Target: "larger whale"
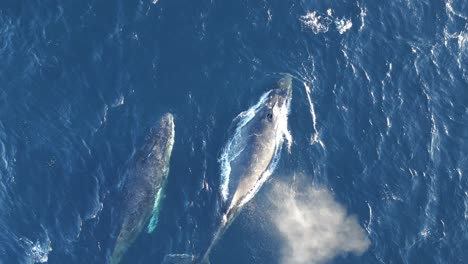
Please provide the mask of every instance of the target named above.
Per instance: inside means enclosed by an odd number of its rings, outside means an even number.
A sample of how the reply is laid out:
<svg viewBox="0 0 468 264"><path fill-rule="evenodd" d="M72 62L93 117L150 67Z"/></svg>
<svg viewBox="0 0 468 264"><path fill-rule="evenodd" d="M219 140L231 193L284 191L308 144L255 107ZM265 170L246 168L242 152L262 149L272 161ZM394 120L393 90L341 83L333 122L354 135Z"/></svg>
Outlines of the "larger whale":
<svg viewBox="0 0 468 264"><path fill-rule="evenodd" d="M273 85L272 89L262 95L258 103L238 115L233 122L236 128L223 150L220 158L221 170L220 192L222 201L221 216L219 226L215 232L209 245L203 253L197 256L185 254L175 254L166 256L164 264L174 263L209 263L209 256L213 248L221 237L238 215L245 204L251 200L260 189L265 181L269 178L274 170L279 159L281 150L286 139L289 148L291 143L291 136L288 130L288 117L292 93L292 78L287 74Z"/></svg>
<svg viewBox="0 0 468 264"><path fill-rule="evenodd" d="M120 228L110 260L111 264L118 264L128 249L133 243L144 228L147 227L147 230L150 234L156 226L161 202L168 176L170 159L172 152L175 136L174 119L172 114L168 113L163 115L158 125L152 129L150 136L141 151L138 153L134 163L127 172L127 182L123 190L122 203L122 218L120 222Z"/></svg>

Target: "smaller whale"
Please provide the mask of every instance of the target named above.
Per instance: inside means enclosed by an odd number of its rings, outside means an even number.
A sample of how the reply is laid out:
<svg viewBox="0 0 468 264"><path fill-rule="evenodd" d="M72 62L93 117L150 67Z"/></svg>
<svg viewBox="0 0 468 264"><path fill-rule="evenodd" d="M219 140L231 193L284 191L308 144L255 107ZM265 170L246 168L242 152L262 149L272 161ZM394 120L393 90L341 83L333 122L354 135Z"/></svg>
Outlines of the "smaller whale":
<svg viewBox="0 0 468 264"><path fill-rule="evenodd" d="M110 260L110 264L115 264L119 263L126 252L146 226L149 234L156 228L160 204L162 199L169 172L169 165L175 137L174 120L173 115L167 112L161 119L157 127L152 130L149 138L135 160L133 165L127 172L127 182L123 189L122 204L122 218L120 222L120 228Z"/></svg>

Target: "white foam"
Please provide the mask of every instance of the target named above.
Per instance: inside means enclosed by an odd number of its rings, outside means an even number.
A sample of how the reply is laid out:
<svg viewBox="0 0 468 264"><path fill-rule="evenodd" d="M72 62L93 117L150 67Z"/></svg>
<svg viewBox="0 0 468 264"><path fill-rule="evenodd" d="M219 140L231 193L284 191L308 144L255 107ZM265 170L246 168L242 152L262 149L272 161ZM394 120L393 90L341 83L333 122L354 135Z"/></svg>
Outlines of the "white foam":
<svg viewBox="0 0 468 264"><path fill-rule="evenodd" d="M48 260L48 254L52 251L51 242L48 238L43 242L36 241L35 243L25 237L23 237L19 239L25 247L26 251L26 254L31 257L32 262L37 263L46 263Z"/></svg>
<svg viewBox="0 0 468 264"><path fill-rule="evenodd" d="M446 231L445 233L446 228L445 223L442 219L440 221L442 225L443 229L442 233L444 238L445 236L446 238Z"/></svg>
<svg viewBox="0 0 468 264"><path fill-rule="evenodd" d="M362 31L365 25L365 18L367 15L367 8L363 7L360 6L358 1L358 3L357 4L360 9L360 14L361 24L359 30L360 31Z"/></svg>
<svg viewBox="0 0 468 264"><path fill-rule="evenodd" d="M369 203L367 203L369 210L369 221L365 228L366 228L366 230L370 236L372 230L371 229L372 220L373 220L372 208Z"/></svg>
<svg viewBox="0 0 468 264"><path fill-rule="evenodd" d="M99 127L101 127L107 120L107 116L109 108L108 108L107 104L105 104L103 109L102 118L100 122Z"/></svg>
<svg viewBox="0 0 468 264"><path fill-rule="evenodd" d="M305 15L300 17L300 20L305 27L309 28L314 34L323 33L328 32L330 24L332 23L332 19L328 15L324 16L319 15L316 11L312 11L314 12L310 12ZM331 13L331 9L329 12Z"/></svg>
<svg viewBox="0 0 468 264"><path fill-rule="evenodd" d="M467 20L468 20L468 17L454 10L453 6L452 5L453 0L447 0L445 4L446 8L446 12L447 10L448 12L449 13L464 19Z"/></svg>
<svg viewBox="0 0 468 264"><path fill-rule="evenodd" d="M347 19L343 17L344 18L338 19L336 19L335 22L336 27L339 33L342 34L351 29L352 25L353 25L351 19Z"/></svg>
<svg viewBox="0 0 468 264"><path fill-rule="evenodd" d="M370 85L371 80L369 74L368 75L367 71L363 70L365 74L367 80Z"/></svg>
<svg viewBox="0 0 468 264"><path fill-rule="evenodd" d="M468 44L468 33L466 32L460 32L457 37L459 48L461 50L463 50L464 49L466 44Z"/></svg>
<svg viewBox="0 0 468 264"><path fill-rule="evenodd" d="M340 19L338 18L334 18L332 9L328 9L325 14L320 14L316 11L312 11L304 15L299 18L303 26L311 30L315 34L324 33L328 32L331 24L334 23L339 33L342 34L351 29L353 24L351 19L348 19L344 17ZM361 27L363 27L365 12L362 16L362 9L361 10L361 19L362 23Z"/></svg>
<svg viewBox="0 0 468 264"><path fill-rule="evenodd" d="M453 2L452 0L447 0L445 3L445 10L447 15L449 19L449 23L445 26L443 31L444 35L444 43L445 47L449 48L449 40L453 40L456 41L459 49L458 53L456 56L456 61L459 68L465 73L465 68L463 64L463 59L468 53L466 52L468 47L467 42L468 44L468 24L465 23L465 26L463 30L456 32L451 32L448 25L455 23L455 19L463 19L466 21L468 20L468 16L457 10L452 6Z"/></svg>
<svg viewBox="0 0 468 264"><path fill-rule="evenodd" d="M426 229L424 229L419 233L421 237L426 238L430 235L430 230L429 230L425 228Z"/></svg>
<svg viewBox="0 0 468 264"><path fill-rule="evenodd" d="M314 105L311 98L311 92L310 88L305 81L304 84L303 82L306 92L308 101L310 109L311 119L312 117L312 123L314 131L314 133L311 137L311 144L319 143L324 149L324 145L323 143L320 139L318 131L316 125L317 120L315 110Z"/></svg>
<svg viewBox="0 0 468 264"><path fill-rule="evenodd" d="M286 139L287 144L288 152L291 153L291 149L292 141L293 141L292 136L289 130L288 129L287 123L287 119L281 119L280 126L280 132L282 132L277 135L277 138L280 134L282 139ZM279 142L278 138L277 140L277 147L278 145L278 144L282 144L282 142ZM289 113L289 108L288 111Z"/></svg>
<svg viewBox="0 0 468 264"><path fill-rule="evenodd" d="M431 118L431 124L432 122L431 129L431 134L430 151L430 155L432 160L434 160L435 151L438 150L439 146L438 147L439 141L439 132L437 127L436 124L434 115L432 113Z"/></svg>
<svg viewBox="0 0 468 264"><path fill-rule="evenodd" d="M90 219L95 219L102 210L103 208L103 203L101 202L99 202L98 205L91 214L89 218Z"/></svg>
<svg viewBox="0 0 468 264"><path fill-rule="evenodd" d="M118 107L124 104L125 102L125 97L122 95L120 95L115 101L112 105L113 109L114 107Z"/></svg>
<svg viewBox="0 0 468 264"><path fill-rule="evenodd" d="M390 79L391 78L391 74L393 67L391 62L389 62L391 63L387 62L388 70L386 73L386 77Z"/></svg>
<svg viewBox="0 0 468 264"><path fill-rule="evenodd" d="M5 169L9 167L9 164L6 157L6 149L4 143L3 143L0 138L0 158L1 164L0 168L5 168Z"/></svg>
<svg viewBox="0 0 468 264"><path fill-rule="evenodd" d="M468 219L468 191L465 191L465 195L464 204L465 208L464 217L467 221Z"/></svg>

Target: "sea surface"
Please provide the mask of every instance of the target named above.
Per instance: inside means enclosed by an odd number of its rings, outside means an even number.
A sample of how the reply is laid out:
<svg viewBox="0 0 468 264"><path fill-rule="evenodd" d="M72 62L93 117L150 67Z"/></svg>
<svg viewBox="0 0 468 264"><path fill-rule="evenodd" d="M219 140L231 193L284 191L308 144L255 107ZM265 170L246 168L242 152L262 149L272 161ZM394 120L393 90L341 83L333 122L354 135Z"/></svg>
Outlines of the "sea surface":
<svg viewBox="0 0 468 264"><path fill-rule="evenodd" d="M232 119L253 105L285 73L293 76L293 93L288 125L293 140L290 152L285 147L270 179L242 212L214 249L211 258L212 264L265 263L272 264L343 263L468 263L468 2L464 0L400 0L386 1L364 0L239 0L233 1L207 0L79 0L0 0L0 263L106 263L115 241L116 216L122 213L115 198L124 182L124 173L154 126L166 111L175 115L176 135L166 196L163 202L158 226L152 235L142 234L128 252L122 263L161 263L167 254L197 254L209 245L215 219L219 214L220 157L232 131ZM357 242L350 236L328 244L327 236L338 232L329 226L330 218L313 218L324 212L330 212L345 221L335 226L354 227L364 236L360 250L346 248ZM302 228L295 231L308 236L288 237L291 224L283 224L280 203L297 200ZM285 199L279 186L291 186L295 194Z"/></svg>

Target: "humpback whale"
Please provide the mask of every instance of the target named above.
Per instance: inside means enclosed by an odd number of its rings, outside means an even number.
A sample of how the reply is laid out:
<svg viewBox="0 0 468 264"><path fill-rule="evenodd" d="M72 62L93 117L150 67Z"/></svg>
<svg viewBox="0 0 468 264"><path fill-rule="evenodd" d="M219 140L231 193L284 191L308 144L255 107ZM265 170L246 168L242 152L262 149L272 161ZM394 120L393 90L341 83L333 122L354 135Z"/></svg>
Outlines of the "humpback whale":
<svg viewBox="0 0 468 264"><path fill-rule="evenodd" d="M279 159L285 138L289 149L292 140L287 125L289 111L292 94L292 78L287 74L277 82L272 89L262 95L258 103L238 115L233 122L236 128L234 133L225 146L220 157L221 169L220 193L223 205L220 211L222 216L210 244L205 251L197 257L186 254L177 254L167 255L164 261L165 264L174 263L209 263L209 256L214 246L235 219L245 204L249 202L259 190L263 184L271 175L274 170Z"/></svg>
<svg viewBox="0 0 468 264"><path fill-rule="evenodd" d="M159 204L163 195L165 185L167 180L169 169L169 164L175 137L173 114L168 113L163 115L158 125L152 129L147 141L141 150L137 155L133 165L127 172L127 182L123 189L122 198L122 218L120 222L120 228L110 260L110 264L116 264L120 262L125 253L146 226L148 233L152 232L156 225L159 212Z"/></svg>

